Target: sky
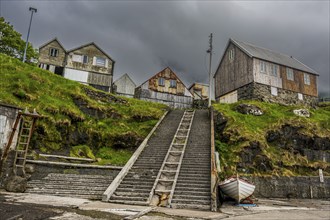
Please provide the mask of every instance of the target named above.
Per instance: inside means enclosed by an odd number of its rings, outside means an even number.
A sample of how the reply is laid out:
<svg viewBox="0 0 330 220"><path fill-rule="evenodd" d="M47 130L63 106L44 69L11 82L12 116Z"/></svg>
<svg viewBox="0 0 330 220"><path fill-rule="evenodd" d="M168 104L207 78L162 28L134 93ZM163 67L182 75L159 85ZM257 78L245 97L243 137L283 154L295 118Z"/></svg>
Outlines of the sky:
<svg viewBox="0 0 330 220"><path fill-rule="evenodd" d="M323 95L330 97L330 70L329 66L330 54L330 38L329 34L330 24L330 0L316 1L290 0L284 1L191 1L133 1L123 0L119 1L93 0L86 1L74 0L42 0L34 1L12 0L0 0L0 16L4 17L26 39L30 17L29 6L36 7L38 11L33 17L31 32L29 41L37 48L45 42L57 37L67 50L91 42L95 42L116 61L114 71L114 79L118 78L127 72L138 85L168 66L182 79L186 86L190 86L194 82L208 83L208 69L209 57L206 51L209 46L209 34L213 33L213 44L212 73L216 70L229 38L249 43L293 56L320 74L319 79L319 92Z"/></svg>

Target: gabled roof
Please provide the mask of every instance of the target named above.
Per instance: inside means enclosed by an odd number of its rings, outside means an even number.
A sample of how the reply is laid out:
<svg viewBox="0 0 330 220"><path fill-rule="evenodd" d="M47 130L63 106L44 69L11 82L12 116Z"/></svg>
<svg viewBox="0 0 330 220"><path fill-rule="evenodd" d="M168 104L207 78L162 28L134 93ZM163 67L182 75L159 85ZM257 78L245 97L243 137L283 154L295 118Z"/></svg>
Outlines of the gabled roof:
<svg viewBox="0 0 330 220"><path fill-rule="evenodd" d="M58 40L56 36L55 38L54 38L51 40L41 45L39 48L40 49L44 47L54 41L57 41L57 42L62 48L66 53L66 50L59 40Z"/></svg>
<svg viewBox="0 0 330 220"><path fill-rule="evenodd" d="M96 44L94 42L90 42L90 43L85 44L75 48L68 50L67 53L69 53L82 48L92 45L94 46L104 54L111 60L114 62L116 62L109 56L111 55L109 55Z"/></svg>
<svg viewBox="0 0 330 220"><path fill-rule="evenodd" d="M242 50L243 52L252 58L258 58L267 61L279 64L285 66L289 67L313 74L318 75L318 73L295 58L291 56L290 56L280 53L264 48L260 47L244 42L239 41L232 39L230 39L227 44L225 52L231 42L232 43ZM219 64L220 67L221 62L224 57L225 51L224 53Z"/></svg>
<svg viewBox="0 0 330 220"><path fill-rule="evenodd" d="M129 80L135 85L136 88L136 84L135 83L127 73L126 73L121 76L121 77L114 81L114 83L115 83L119 81L126 76L130 79Z"/></svg>
<svg viewBox="0 0 330 220"><path fill-rule="evenodd" d="M204 83L203 83L196 82L192 84L188 89L190 90L193 86L197 85L206 86L204 87L209 87L209 85Z"/></svg>
<svg viewBox="0 0 330 220"><path fill-rule="evenodd" d="M187 90L191 93L188 88L183 82L177 75L170 67L167 67L165 68L159 72L155 74L147 80L145 81L139 86L137 87L140 87L147 82L153 78L167 69L169 69L175 76L184 86ZM193 95L192 93L191 95Z"/></svg>

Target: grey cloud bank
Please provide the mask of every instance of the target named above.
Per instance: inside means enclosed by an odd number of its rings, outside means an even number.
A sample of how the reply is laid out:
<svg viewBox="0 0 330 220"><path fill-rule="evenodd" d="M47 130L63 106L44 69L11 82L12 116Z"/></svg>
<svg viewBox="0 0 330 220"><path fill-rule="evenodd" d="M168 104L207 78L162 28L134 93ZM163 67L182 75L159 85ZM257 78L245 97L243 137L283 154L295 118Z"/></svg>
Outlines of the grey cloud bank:
<svg viewBox="0 0 330 220"><path fill-rule="evenodd" d="M202 1L8 1L0 0L0 14L8 21L25 37L27 33L29 14L28 7L33 6L38 8L38 13L34 16L30 41L36 47L55 37L59 39L67 49L72 48L91 41L95 42L115 59L115 79L128 72L138 85L167 66L171 67L183 80L187 86L196 81L208 83L207 56L206 51L208 47L208 34L214 32L214 54L212 69L216 69L227 42L230 37L293 56L319 73L319 92L330 96L329 39L329 15L330 7L329 1Z"/></svg>

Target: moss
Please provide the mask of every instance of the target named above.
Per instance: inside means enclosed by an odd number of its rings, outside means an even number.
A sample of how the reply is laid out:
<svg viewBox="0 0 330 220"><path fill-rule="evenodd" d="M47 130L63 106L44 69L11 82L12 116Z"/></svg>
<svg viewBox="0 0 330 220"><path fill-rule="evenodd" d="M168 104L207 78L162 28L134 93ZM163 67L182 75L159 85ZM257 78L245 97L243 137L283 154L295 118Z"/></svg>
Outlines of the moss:
<svg viewBox="0 0 330 220"><path fill-rule="evenodd" d="M324 105L315 109L309 109L311 115L310 119L298 116L293 113L293 109L306 108L302 106L285 106L274 103L267 103L255 101L241 101L241 102L230 104L213 104L215 110L221 112L228 120L227 125L222 135L216 134L216 147L220 154L221 165L225 168L225 176L238 172L244 172L237 169L237 164L241 162L240 154L249 143L256 141L261 145L261 154L265 155L273 169L266 171L261 171L259 166L249 167L249 171L255 175L282 175L286 176L301 175L315 175L315 171L319 168L323 168L325 173L328 173L330 165L329 163L308 161L306 157L288 150L279 148L268 143L266 139L267 133L272 130L279 130L285 124L301 127L299 133L312 137L326 137L330 138L330 109L328 105ZM265 114L261 116L246 115L240 113L235 110L240 103L252 104L258 106ZM221 137L227 137L228 141L225 138L221 139Z"/></svg>
<svg viewBox="0 0 330 220"><path fill-rule="evenodd" d="M34 108L42 117L37 122L35 131L32 139L31 148L45 153L49 153L62 151L63 153L71 151L72 146L81 145L88 145L91 151L96 152L103 147L112 148L113 141L116 137L126 133L133 132L139 139L143 139L150 131L157 121L167 109L165 105L128 98L124 98L100 91L88 86L69 80L45 70L25 64L17 59L16 60L0 53L1 75L0 86L1 90L0 97L0 101L9 104L18 106L24 109L27 108L32 112ZM85 107L99 112L107 117L98 118L83 111L81 106L75 103L76 97L83 103ZM114 159L117 152L120 160L111 159L116 163L123 163L128 160L128 156L123 157L121 151L112 151ZM100 95L99 99L91 96L88 92Z"/></svg>
<svg viewBox="0 0 330 220"><path fill-rule="evenodd" d="M99 149L96 155L98 158L102 158L103 159L99 161L98 164L103 165L111 164L116 165L125 165L125 164L129 159L131 156L133 152L127 149L115 150L111 148L104 147Z"/></svg>
<svg viewBox="0 0 330 220"><path fill-rule="evenodd" d="M86 145L77 145L79 146L74 146L71 148L70 155L72 157L81 157L86 158L95 159L95 157L91 149Z"/></svg>

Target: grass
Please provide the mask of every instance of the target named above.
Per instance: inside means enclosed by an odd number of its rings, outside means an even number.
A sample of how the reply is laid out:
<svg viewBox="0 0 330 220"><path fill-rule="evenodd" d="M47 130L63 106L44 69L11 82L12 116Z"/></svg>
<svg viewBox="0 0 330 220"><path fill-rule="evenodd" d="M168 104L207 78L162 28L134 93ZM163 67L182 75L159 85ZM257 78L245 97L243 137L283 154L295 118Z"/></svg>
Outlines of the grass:
<svg viewBox="0 0 330 220"><path fill-rule="evenodd" d="M272 145L267 142L266 135L268 131L280 129L284 124L287 124L303 128L299 132L311 137L326 137L330 138L330 106L328 105L314 109L309 109L311 115L310 119L298 116L293 113L293 109L306 108L302 106L284 106L279 104L254 101L243 101L231 104L214 104L214 109L222 113L229 120L224 131L224 135L230 136L229 141L221 142L220 135L216 135L216 147L222 157L220 158L222 165L226 167L225 175L230 175L237 172L242 173L236 166L241 160L240 156L250 144L252 141L260 142L261 154L265 156L273 167L272 171L260 171L259 167L251 167L252 173L256 175L317 175L318 168L323 168L326 176L330 174L329 170L330 164L318 161L308 161L306 157ZM262 116L245 115L238 112L234 109L241 103L252 104L261 108L264 113Z"/></svg>
<svg viewBox="0 0 330 220"><path fill-rule="evenodd" d="M0 66L1 70L0 75L0 102L5 103L32 110L36 109L38 113L42 115L42 118L38 120L35 132L33 136L31 145L34 150L48 153L55 152L70 152L74 146L88 146L93 154L102 158L103 153L107 148L111 153L112 159L107 162L117 165L121 165L125 163L139 143L150 131L167 109L165 105L138 100L130 98L119 97L67 79L31 65L25 64L16 59L0 54ZM125 135L129 135L137 140L135 144L127 149L123 146L125 152L124 156L120 150L113 147L117 139ZM73 101L78 98L85 102L87 107L107 115L107 117L99 119L85 113ZM86 89L95 93L100 94L106 98L101 98L97 99L86 93Z"/></svg>

